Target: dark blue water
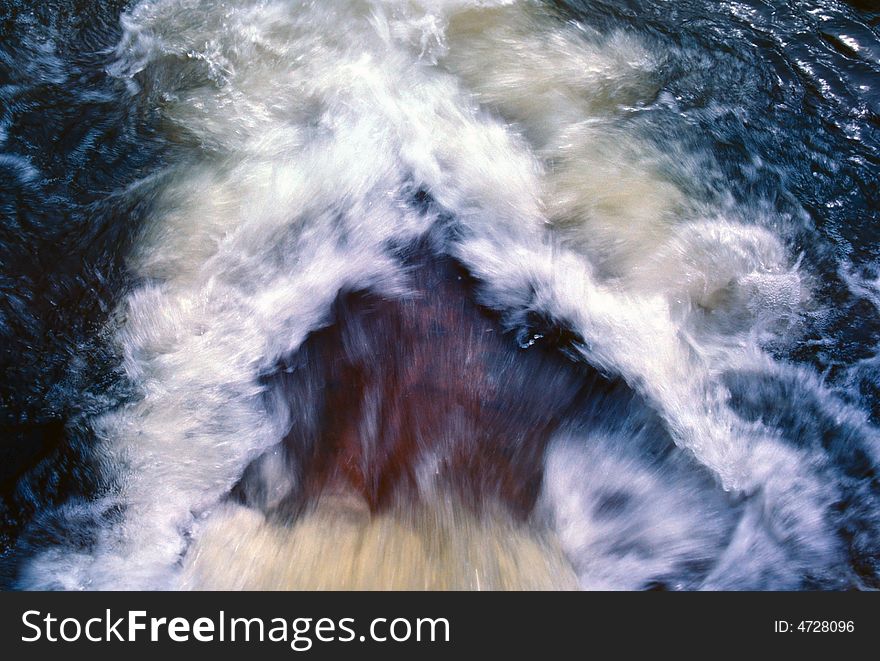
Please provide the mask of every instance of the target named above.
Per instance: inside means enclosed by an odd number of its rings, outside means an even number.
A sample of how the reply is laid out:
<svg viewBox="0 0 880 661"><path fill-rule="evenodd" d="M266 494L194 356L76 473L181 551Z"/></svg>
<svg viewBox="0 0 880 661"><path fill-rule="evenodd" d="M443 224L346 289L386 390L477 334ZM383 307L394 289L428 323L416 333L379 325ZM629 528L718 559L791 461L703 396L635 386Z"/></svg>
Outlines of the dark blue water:
<svg viewBox="0 0 880 661"><path fill-rule="evenodd" d="M876 367L872 361L880 330L875 297L854 292L844 273L864 282L877 280L880 201L877 177L880 154L880 78L880 10L870 2L746 2L627 3L623 2L564 3L574 16L603 30L624 28L644 35L669 55L662 72L662 91L656 103L644 111L650 115L649 132L661 143L665 134L686 135L698 151L709 150L714 160L701 173L705 196L719 190L738 196L740 203L753 204L757 200L790 219L797 231L790 236L792 250L803 255L820 279L819 309L813 311L813 330L788 357L810 363L870 410L874 421L880 415Z"/></svg>
<svg viewBox="0 0 880 661"><path fill-rule="evenodd" d="M118 18L123 2L3 2L0 6L0 186L0 337L2 372L0 383L0 489L2 493L2 556L7 559L23 527L46 508L82 494L93 494L102 487L90 451L92 440L81 418L117 404L122 397L114 357L100 336L108 314L126 285L121 262L135 237L149 199L127 192L128 186L161 167L163 148L151 125L150 110L132 103L122 84L108 77L106 68L120 31Z"/></svg>

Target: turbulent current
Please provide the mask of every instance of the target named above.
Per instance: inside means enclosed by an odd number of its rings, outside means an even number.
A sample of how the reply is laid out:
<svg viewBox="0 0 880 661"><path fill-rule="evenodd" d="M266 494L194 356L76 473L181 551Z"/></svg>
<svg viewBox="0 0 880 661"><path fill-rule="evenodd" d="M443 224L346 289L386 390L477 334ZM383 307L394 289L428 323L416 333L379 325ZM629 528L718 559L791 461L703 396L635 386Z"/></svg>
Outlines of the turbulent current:
<svg viewBox="0 0 880 661"><path fill-rule="evenodd" d="M0 2L0 584L17 589L393 588L829 589L880 588L880 197L880 15L865 2L833 0L602 1L428 0L187 0Z"/></svg>

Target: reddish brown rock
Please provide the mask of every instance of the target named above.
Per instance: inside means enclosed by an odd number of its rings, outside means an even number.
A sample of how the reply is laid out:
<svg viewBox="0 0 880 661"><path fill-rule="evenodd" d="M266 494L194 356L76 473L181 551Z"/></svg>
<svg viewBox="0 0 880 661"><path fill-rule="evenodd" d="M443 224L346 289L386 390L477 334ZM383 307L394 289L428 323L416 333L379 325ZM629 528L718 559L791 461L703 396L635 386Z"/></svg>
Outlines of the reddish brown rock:
<svg viewBox="0 0 880 661"><path fill-rule="evenodd" d="M594 371L565 357L553 341L540 340L523 349L511 333L506 333L496 315L474 304L474 285L456 263L421 250L408 260L412 293L393 300L362 292L341 295L334 306L331 325L313 334L278 378L294 409L294 423L285 445L300 471L306 501L314 501L322 491L357 491L374 511L416 499L429 481L476 508L487 502L503 502L520 516L532 509L541 483L543 453L552 432L570 416L573 408L586 392L603 384Z"/></svg>

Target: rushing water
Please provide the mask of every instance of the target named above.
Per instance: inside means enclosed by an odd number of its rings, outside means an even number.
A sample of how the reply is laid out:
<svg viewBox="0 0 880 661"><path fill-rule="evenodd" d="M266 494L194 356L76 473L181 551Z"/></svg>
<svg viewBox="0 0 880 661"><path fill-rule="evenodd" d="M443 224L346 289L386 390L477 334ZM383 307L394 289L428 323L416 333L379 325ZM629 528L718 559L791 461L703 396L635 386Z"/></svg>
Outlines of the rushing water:
<svg viewBox="0 0 880 661"><path fill-rule="evenodd" d="M11 588L409 587L645 589L880 588L880 211L880 14L868 2L752 0L732 1L276 0L1 1L0 6L0 430L0 579ZM389 438L388 416L419 429L407 489L386 497L385 474L352 463L376 461ZM364 497L317 485L314 473L332 454L361 478ZM332 435L338 457L322 447Z"/></svg>

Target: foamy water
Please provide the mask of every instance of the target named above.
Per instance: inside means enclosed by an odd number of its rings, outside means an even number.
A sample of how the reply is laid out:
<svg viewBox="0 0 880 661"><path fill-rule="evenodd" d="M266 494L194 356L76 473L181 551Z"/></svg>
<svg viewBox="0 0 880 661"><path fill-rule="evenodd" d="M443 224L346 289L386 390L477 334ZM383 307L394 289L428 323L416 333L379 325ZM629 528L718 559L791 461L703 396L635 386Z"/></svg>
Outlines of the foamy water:
<svg viewBox="0 0 880 661"><path fill-rule="evenodd" d="M162 132L182 144L174 160L147 182L155 202L126 262L133 280L105 331L136 394L129 402L88 420L98 456L117 485L101 498L73 504L63 518L88 520L95 541L84 548L62 544L39 550L22 565L19 587L68 589L410 587L638 589L655 585L686 589L798 588L808 579L827 588L857 583L836 506L860 485L809 431L776 424L801 402L846 430L872 467L880 460L880 443L862 408L831 390L814 370L784 358L804 334L804 318L825 304L816 297L816 278L793 239L802 221L717 186L711 196L702 192L713 155L694 149L686 125L659 144L641 121L643 109L666 101L661 78L668 56L658 44L623 30L600 30L539 2L440 1L151 0L127 9L110 71L132 97L157 109ZM538 316L574 333L576 359L624 382L629 390L558 430L548 451L538 507L526 523L499 513L481 517L443 499L377 517L346 506L323 505L287 526L266 519L263 511L225 502L253 461L273 455L299 415L264 377L331 321L330 306L341 291L369 290L391 298L406 295L409 279L398 249L424 238L466 267L479 283L477 299L516 331ZM264 459L264 487L280 499L296 487L297 475ZM867 515L861 547L870 550L877 540L876 515ZM850 280L876 303L876 281Z"/></svg>

